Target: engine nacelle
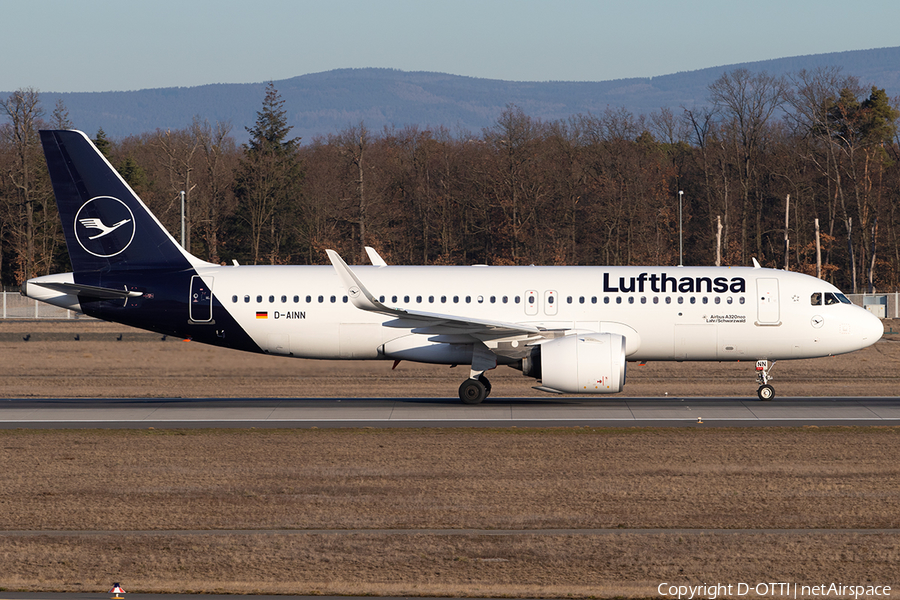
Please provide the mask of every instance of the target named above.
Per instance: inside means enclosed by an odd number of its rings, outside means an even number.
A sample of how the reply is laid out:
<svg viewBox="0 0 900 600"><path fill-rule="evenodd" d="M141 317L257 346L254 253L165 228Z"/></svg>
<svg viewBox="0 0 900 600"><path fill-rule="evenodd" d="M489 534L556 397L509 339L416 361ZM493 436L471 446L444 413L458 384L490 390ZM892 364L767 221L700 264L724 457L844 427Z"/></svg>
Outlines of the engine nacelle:
<svg viewBox="0 0 900 600"><path fill-rule="evenodd" d="M611 333L590 333L565 336L540 344L540 368L543 387L565 393L617 393L623 390L626 373L626 341L624 336Z"/></svg>

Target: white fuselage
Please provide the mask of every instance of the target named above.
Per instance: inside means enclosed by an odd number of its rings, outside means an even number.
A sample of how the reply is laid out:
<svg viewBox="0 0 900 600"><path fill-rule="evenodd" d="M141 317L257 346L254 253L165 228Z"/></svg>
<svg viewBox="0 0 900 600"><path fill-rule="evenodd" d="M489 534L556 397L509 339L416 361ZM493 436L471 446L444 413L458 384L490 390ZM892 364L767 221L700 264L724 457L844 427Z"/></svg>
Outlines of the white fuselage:
<svg viewBox="0 0 900 600"><path fill-rule="evenodd" d="M879 320L866 310L849 304L821 302L822 294L841 294L831 285L804 274L757 268L661 267L532 267L360 266L352 268L372 293L388 306L427 312L532 325L549 330L619 333L625 337L628 361L786 359L819 357L853 351L874 343L884 331ZM441 363L467 363L472 350L456 348L451 331L442 336L415 333L421 324L361 310L348 300L346 289L332 267L235 266L198 269L220 302L264 351L304 358L395 358ZM811 304L815 294L820 304Z"/></svg>

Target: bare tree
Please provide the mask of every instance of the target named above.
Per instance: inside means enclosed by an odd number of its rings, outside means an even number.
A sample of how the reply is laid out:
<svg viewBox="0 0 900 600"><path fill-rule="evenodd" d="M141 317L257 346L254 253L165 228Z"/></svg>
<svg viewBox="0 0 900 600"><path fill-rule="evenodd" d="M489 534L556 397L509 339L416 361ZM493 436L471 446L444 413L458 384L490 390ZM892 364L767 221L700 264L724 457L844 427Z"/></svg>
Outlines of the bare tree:
<svg viewBox="0 0 900 600"><path fill-rule="evenodd" d="M220 262L219 249L219 233L224 221L234 210L234 201L232 184L236 151L234 141L230 136L231 123L217 122L214 127L207 121L200 121L199 117L195 117L190 129L192 137L197 142L202 158L201 176L196 178L200 187L200 193L194 196L193 223L199 227L207 248L207 260L216 263Z"/></svg>
<svg viewBox="0 0 900 600"><path fill-rule="evenodd" d="M759 207L762 199L758 178L759 154L765 141L769 121L786 100L787 81L782 77L775 77L763 72L753 74L745 69L737 69L730 73L726 73L709 86L711 100L716 107L723 111L724 120L723 127L729 130L742 193L741 222L741 246L743 253L742 259L746 260L748 247L751 216L756 215L755 240L755 252L762 253L761 211L751 206L751 195L756 195L754 204Z"/></svg>
<svg viewBox="0 0 900 600"><path fill-rule="evenodd" d="M191 252L191 235L193 224L192 205L193 191L195 186L192 180L192 173L194 169L194 157L200 146L200 142L190 129L173 131L169 130L164 131L158 130L153 143L161 151L160 159L169 181L168 189L171 198L177 198L183 191L185 204L184 223L184 248Z"/></svg>
<svg viewBox="0 0 900 600"><path fill-rule="evenodd" d="M24 219L24 228L13 227L19 264L17 279L19 283L32 277L35 263L35 205L41 192L38 175L41 156L38 134L43 114L39 99L39 93L33 88L23 88L13 93L0 103L10 122L3 127L3 136L12 149L15 160L5 175L15 190L14 204Z"/></svg>

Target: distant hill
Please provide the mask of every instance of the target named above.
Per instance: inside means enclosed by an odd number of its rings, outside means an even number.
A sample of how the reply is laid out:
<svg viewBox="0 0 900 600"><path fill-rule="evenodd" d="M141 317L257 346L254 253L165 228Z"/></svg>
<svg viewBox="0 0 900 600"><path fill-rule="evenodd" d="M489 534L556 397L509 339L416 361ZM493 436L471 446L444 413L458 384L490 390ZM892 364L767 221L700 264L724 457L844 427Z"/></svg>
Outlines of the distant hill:
<svg viewBox="0 0 900 600"><path fill-rule="evenodd" d="M864 85L878 85L892 98L900 95L900 47L803 56L723 66L650 78L638 78L596 82L518 82L483 79L428 72L409 72L387 69L344 69L299 76L274 82L285 103L293 133L309 141L315 136L336 133L361 121L372 131L380 131L383 127L416 124L424 128L442 125L456 132L480 133L482 128L491 126L507 104L514 103L530 116L544 120L563 119L575 114L598 113L609 107L623 107L635 114L648 114L663 107L693 107L707 103L708 85L726 72L739 68L779 75L826 66L840 66L846 74L857 76ZM265 83L218 84L184 88L166 88L121 92L81 93L41 93L42 104L49 115L59 97L63 100L76 127L92 134L102 127L109 137L115 138L167 128L177 129L188 126L195 114L210 121L231 121L235 138L243 142L246 138L244 127L252 125L263 100ZM0 92L4 98L11 92Z"/></svg>

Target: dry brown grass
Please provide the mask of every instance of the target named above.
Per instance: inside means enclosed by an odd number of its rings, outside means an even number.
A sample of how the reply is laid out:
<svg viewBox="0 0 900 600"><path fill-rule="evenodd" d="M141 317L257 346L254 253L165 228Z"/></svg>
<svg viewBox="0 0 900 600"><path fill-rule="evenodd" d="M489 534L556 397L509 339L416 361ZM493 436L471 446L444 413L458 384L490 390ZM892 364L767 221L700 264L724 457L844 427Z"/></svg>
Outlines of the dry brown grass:
<svg viewBox="0 0 900 600"><path fill-rule="evenodd" d="M846 533L667 533L460 535L414 533L423 528L748 528L891 528L900 526L900 428L701 430L456 430L0 431L0 530L73 530L72 534L0 536L0 586L21 589L98 590L115 579L132 591L192 591L563 596L654 596L659 582L748 581L896 581L900 535ZM398 528L412 533L285 534L179 534L178 530L283 529L349 529ZM144 530L165 529L160 534L77 535L80 530Z"/></svg>
<svg viewBox="0 0 900 600"><path fill-rule="evenodd" d="M0 535L0 587L27 590L100 591L120 580L128 591L173 591L561 597L655 597L658 583L763 581L896 583L900 534L802 533L795 529L900 528L900 430L892 428L780 429L572 430L478 430L0 431L0 530L47 530L47 534ZM371 396L454 396L464 369L403 364L394 372L388 363L298 361L246 354L177 341L113 342L122 326L91 322L0 322L0 332L107 333L110 341L0 341L0 397L291 396ZM779 395L896 395L900 345L895 334L866 351L836 358L780 363L774 372ZM627 396L754 395L753 364L658 364L630 368ZM533 396L532 382L508 368L491 373L495 396ZM226 530L355 529L395 528L409 533L230 533ZM790 529L782 533L633 532L645 528ZM421 533L426 528L536 530L513 536ZM567 535L539 533L546 528L630 528L628 533ZM157 529L157 534L120 533Z"/></svg>
<svg viewBox="0 0 900 600"><path fill-rule="evenodd" d="M405 363L391 371L391 361L317 361L257 355L180 341L114 341L117 333L133 336L137 331L120 325L91 321L5 321L0 321L0 335L32 333L34 340L47 339L47 334L69 336L73 341L0 341L0 398L21 397L370 397L455 397L460 382L468 376L468 369ZM781 362L772 371L778 396L895 396L900 385L900 334L894 333L864 351L828 358ZM754 361L735 363L651 363L645 366L629 365L624 397L700 396L756 396ZM494 397L548 397L532 388L536 382L505 366L490 372ZM74 341L74 334L108 335L108 341ZM900 331L900 322L887 321L887 330Z"/></svg>

